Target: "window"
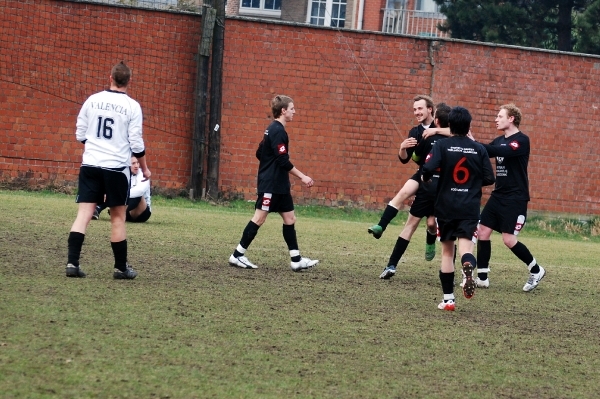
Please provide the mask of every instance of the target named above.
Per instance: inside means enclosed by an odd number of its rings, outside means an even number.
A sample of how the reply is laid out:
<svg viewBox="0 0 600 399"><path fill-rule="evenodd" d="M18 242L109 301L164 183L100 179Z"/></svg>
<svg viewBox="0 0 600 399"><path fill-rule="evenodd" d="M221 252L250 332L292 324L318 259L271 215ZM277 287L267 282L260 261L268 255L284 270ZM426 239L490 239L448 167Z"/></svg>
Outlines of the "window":
<svg viewBox="0 0 600 399"><path fill-rule="evenodd" d="M419 11L428 12L439 12L439 7L435 1L433 0L416 0L415 5L415 10Z"/></svg>
<svg viewBox="0 0 600 399"><path fill-rule="evenodd" d="M340 28L345 26L346 4L348 0L312 0L308 2L309 9L308 10L308 22L313 25L337 27Z"/></svg>
<svg viewBox="0 0 600 399"><path fill-rule="evenodd" d="M246 15L261 16L281 18L281 0L241 0L240 5L240 15Z"/></svg>

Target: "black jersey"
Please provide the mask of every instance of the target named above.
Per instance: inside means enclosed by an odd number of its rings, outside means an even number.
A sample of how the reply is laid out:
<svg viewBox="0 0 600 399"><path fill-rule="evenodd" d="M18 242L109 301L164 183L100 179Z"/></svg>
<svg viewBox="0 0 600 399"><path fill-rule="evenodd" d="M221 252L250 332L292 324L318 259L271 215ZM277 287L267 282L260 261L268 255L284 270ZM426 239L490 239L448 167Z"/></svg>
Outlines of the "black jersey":
<svg viewBox="0 0 600 399"><path fill-rule="evenodd" d="M423 167L423 177L425 181L431 177L439 167L439 175L438 190L435 206L435 216L440 219L452 220L461 219L479 219L482 193L482 186L494 183L493 169L486 150L484 146L464 136L454 136L436 142Z"/></svg>
<svg viewBox="0 0 600 399"><path fill-rule="evenodd" d="M528 170L527 172L530 149L530 144L529 137L520 131L507 137L503 135L496 138L489 144L484 144L489 156L496 158L496 185L491 195L500 199L523 200L530 201L529 191Z"/></svg>
<svg viewBox="0 0 600 399"><path fill-rule="evenodd" d="M425 126L421 124L417 125L419 126L414 126L409 132L408 138L415 138L417 141L417 146L406 149L408 157L407 159L403 159L399 157L400 161L404 164L408 163L411 160L413 153L419 144L423 139L423 133L425 129L429 128L430 125ZM424 161L424 159L421 163L417 162L420 167Z"/></svg>
<svg viewBox="0 0 600 399"><path fill-rule="evenodd" d="M294 167L289 158L289 139L284 127L279 121L275 120L268 126L265 132L256 154L257 158L260 160L257 181L257 190L259 193L290 194L290 186L289 171Z"/></svg>
<svg viewBox="0 0 600 399"><path fill-rule="evenodd" d="M447 136L436 134L425 139L421 138L421 140L414 150L412 158L419 165L419 169L418 173L422 173L422 168L425 162L427 156L432 150L435 143L439 140L446 139ZM421 192L431 196L437 196L437 186L439 174L439 171L434 171L434 174L428 183L421 183L419 189Z"/></svg>

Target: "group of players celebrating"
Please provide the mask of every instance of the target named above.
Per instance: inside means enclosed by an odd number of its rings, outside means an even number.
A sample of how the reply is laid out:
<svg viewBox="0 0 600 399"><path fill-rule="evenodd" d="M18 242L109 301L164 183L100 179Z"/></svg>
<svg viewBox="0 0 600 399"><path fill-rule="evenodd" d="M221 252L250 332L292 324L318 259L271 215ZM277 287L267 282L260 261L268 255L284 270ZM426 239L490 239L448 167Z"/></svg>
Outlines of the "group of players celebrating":
<svg viewBox="0 0 600 399"><path fill-rule="evenodd" d="M526 293L536 288L545 275L545 269L538 264L526 246L517 240L517 236L525 223L529 198L528 165L530 150L529 138L519 130L522 113L513 103L501 106L495 120L497 129L503 133L488 144L477 143L470 131L472 117L468 110L462 107L451 108L443 102L434 107L433 99L424 95L414 97L413 111L418 123L409 133L409 137L402 142L398 155L401 162L406 164L411 158L420 167L387 206L378 224L370 227L367 231L376 238L380 238L391 220L397 215L399 206L410 196L416 194L406 223L396 242L387 266L380 275L383 280L395 276L397 266L422 218L427 217L427 239L425 257L429 262L435 255L435 232L436 227L442 247L442 257L439 275L444 298L437 308L451 311L455 310L454 283L454 266L457 250L462 267L462 287L464 296L468 299L472 298L476 288L487 288L491 285L488 277L491 252L491 231L501 232L504 244L529 268L529 277L523 288ZM496 183L495 187L481 214L482 187ZM495 177L490 160L491 156L496 158L496 172ZM472 254L477 242L477 258Z"/></svg>
<svg viewBox="0 0 600 399"><path fill-rule="evenodd" d="M418 123L401 144L398 156L404 165L412 160L418 164L418 169L386 207L378 224L370 227L367 231L376 238L380 238L404 201L415 194L407 221L397 240L387 265L380 276L383 280L395 276L397 266L422 218L427 217L426 260L431 261L435 256L436 236L442 242L440 276L444 299L437 307L443 310L455 311L454 282L454 265L457 251L462 265L463 281L461 285L465 298L472 298L476 288L489 288L490 237L493 230L501 232L504 244L529 268L529 278L522 290L529 291L535 289L546 273L525 246L516 239L525 222L529 195L527 170L530 150L529 138L519 130L521 112L513 103L501 106L495 121L497 129L504 133L487 145L476 142L470 131L471 115L464 107L451 108L442 102L435 107L431 97L420 95L414 98L413 111ZM78 214L68 238L67 277L86 277L78 262L86 231L98 203L104 202L111 212L111 245L115 260L114 279L134 279L138 274L128 263L125 224L131 177L131 155L139 163L142 182L150 178L151 173L146 164L145 147L142 137L142 113L140 105L126 94L132 71L123 62L111 69L110 88L87 98L78 116L76 138L86 146L79 175ZM315 181L291 164L289 153L289 136L284 127L293 120L295 112L293 100L289 96L277 95L272 99L271 106L273 117L256 152L258 163L256 212L243 231L241 240L229 258L229 265L249 269L258 268L246 257L246 252L270 212L279 213L283 220L282 233L289 250L291 270L298 272L314 267L320 261L301 256L296 236L294 205L291 193L290 175L297 177L309 189ZM495 183L495 188L480 215L482 187ZM489 157L496 157L495 177ZM472 254L477 241L477 258Z"/></svg>

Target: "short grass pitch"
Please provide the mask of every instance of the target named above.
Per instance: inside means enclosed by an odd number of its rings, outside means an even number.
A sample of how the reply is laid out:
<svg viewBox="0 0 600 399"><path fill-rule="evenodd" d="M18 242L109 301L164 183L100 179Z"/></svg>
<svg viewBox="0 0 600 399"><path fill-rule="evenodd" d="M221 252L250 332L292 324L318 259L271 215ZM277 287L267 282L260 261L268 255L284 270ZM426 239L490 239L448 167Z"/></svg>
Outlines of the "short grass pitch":
<svg viewBox="0 0 600 399"><path fill-rule="evenodd" d="M529 294L521 291L529 273L494 234L490 287L466 301L459 293L456 312L440 312L439 255L431 262L424 261L424 227L420 227L395 277L388 281L378 279L404 221L400 220L377 241L366 233L367 226L377 221L377 214L298 210L297 232L302 254L322 260L314 270L292 273L278 215L271 216L246 254L260 269L244 270L228 266L227 260L252 213L251 206L227 207L156 198L150 223L128 226L129 259L140 275L133 281L113 281L108 217L90 223L81 259L87 279L69 279L64 276L67 235L77 210L72 197L66 195L0 191L0 398L535 398L596 398L600 389L597 374L600 364L599 240L576 237L545 237L525 229L521 238L549 273L538 288Z"/></svg>

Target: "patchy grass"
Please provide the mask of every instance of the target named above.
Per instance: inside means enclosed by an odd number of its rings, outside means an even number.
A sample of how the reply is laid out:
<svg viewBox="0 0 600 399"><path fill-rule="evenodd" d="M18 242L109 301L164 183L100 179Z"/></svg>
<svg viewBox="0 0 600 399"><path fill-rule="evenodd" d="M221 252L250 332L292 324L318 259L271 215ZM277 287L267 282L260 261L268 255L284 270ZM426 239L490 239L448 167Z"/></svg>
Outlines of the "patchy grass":
<svg viewBox="0 0 600 399"><path fill-rule="evenodd" d="M424 261L424 227L419 227L395 278L385 282L377 278L392 250L402 217L377 241L366 233L366 227L377 221L378 213L353 214L299 207L297 229L302 254L322 260L315 269L301 273L291 273L279 217L271 215L247 253L260 268L254 271L228 267L227 260L252 212L252 205L242 202L219 206L179 199L156 198L149 224L128 225L130 260L141 275L134 281L112 281L112 255L108 241L110 226L106 215L90 224L81 257L88 279L64 278L67 234L76 212L74 197L56 194L0 191L0 390L2 398L376 398L389 397L540 398L594 398L600 389L596 376L600 363L600 353L597 261L600 251L594 235L582 240L582 233L549 232L527 227L520 237L549 273L536 290L525 294L521 289L527 278L527 269L502 245L500 237L494 233L490 290L478 290L472 301L458 297L457 312L441 312L436 307L442 296L438 278L439 256L432 262Z"/></svg>

